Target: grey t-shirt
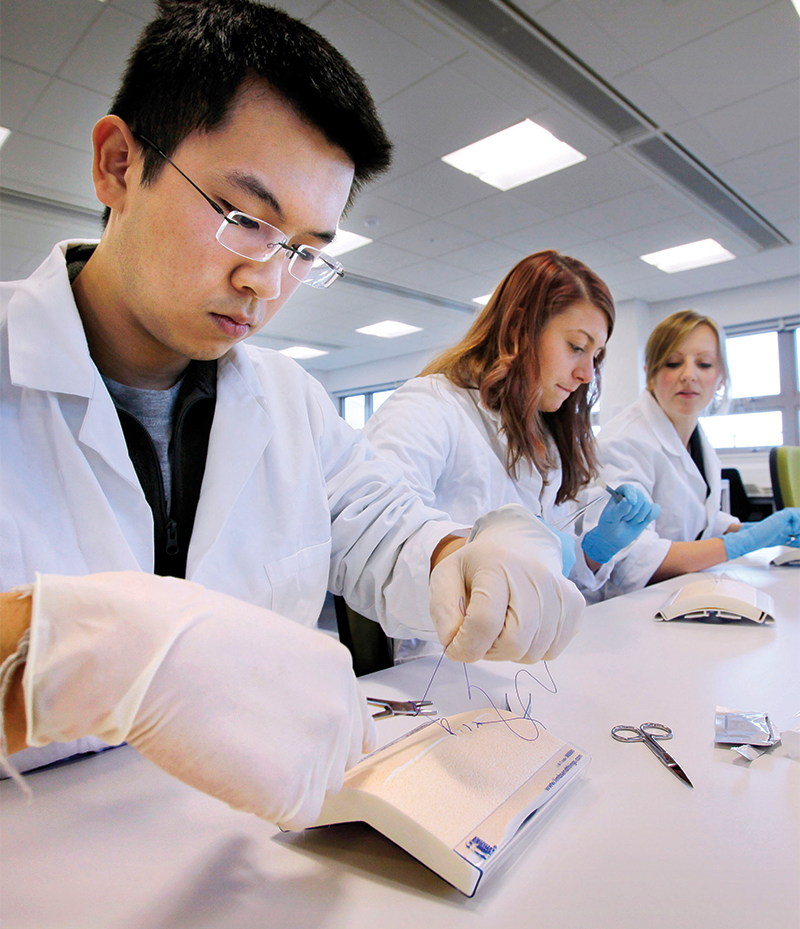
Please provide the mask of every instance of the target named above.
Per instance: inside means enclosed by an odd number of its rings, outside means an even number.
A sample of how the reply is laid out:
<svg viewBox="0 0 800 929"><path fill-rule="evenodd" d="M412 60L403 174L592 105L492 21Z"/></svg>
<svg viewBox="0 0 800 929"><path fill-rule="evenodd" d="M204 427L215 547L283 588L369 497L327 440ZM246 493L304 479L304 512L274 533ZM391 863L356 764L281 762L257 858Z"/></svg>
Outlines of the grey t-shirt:
<svg viewBox="0 0 800 929"><path fill-rule="evenodd" d="M168 513L170 508L171 474L168 453L172 431L175 408L182 382L182 378L172 387L166 390L155 390L135 388L121 384L103 376L104 381L116 404L139 421L147 431L154 444L160 465Z"/></svg>

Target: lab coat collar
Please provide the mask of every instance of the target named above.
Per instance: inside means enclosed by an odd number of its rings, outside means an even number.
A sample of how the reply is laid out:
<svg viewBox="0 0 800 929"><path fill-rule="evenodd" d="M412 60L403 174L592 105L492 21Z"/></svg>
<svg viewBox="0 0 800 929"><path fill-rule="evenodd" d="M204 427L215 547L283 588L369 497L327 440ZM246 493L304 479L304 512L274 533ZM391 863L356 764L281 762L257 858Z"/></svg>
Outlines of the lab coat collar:
<svg viewBox="0 0 800 929"><path fill-rule="evenodd" d="M78 242L69 240L57 244L48 257L27 280L18 283L8 305L8 331L11 380L16 386L91 398L95 390L98 373L91 359L82 323L69 282L65 258L67 249Z"/></svg>
<svg viewBox="0 0 800 929"><path fill-rule="evenodd" d="M644 390L640 396L640 401L646 418L659 442L667 453L682 458L689 454L682 442L673 424L652 395L648 390Z"/></svg>

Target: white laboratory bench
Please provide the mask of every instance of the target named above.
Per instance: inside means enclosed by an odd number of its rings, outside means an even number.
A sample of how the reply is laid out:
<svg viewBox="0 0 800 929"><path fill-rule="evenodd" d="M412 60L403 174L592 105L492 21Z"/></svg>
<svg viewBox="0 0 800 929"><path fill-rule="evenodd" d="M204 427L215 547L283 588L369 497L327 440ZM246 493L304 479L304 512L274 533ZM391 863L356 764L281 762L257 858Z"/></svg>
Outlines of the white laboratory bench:
<svg viewBox="0 0 800 929"><path fill-rule="evenodd" d="M560 737L588 751L592 758L585 777L508 864L482 882L473 898L468 899L380 835L360 823L290 835L180 784L126 747L28 776L34 799L30 805L11 781L0 784L0 925L5 929L306 929L406 929L410 926L575 929L751 929L755 926L788 929L800 925L800 764L779 745L750 764L731 750L714 746L715 706L770 714L779 730L800 722L800 633L800 568L768 568L769 550L714 569L771 593L777 606L774 626L654 622L654 613L685 577L589 608L580 634L551 668L559 693L551 694L533 684L532 714ZM664 744L694 782L693 791L673 776L643 745L618 743L609 736L613 725L656 721L674 728L674 740ZM370 696L421 698L436 662L428 657L361 679ZM469 710L462 667L444 661L429 694L442 714ZM500 704L513 689L515 665L483 662L470 668L470 678ZM408 719L378 722L385 742L411 726Z"/></svg>

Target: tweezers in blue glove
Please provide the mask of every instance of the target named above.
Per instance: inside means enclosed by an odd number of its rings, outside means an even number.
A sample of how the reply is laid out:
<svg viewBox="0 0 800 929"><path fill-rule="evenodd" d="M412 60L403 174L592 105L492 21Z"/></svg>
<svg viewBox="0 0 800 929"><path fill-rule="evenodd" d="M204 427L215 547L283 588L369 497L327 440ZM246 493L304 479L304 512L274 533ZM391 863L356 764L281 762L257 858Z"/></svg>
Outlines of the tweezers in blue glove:
<svg viewBox="0 0 800 929"><path fill-rule="evenodd" d="M617 488L601 514L598 525L587 533L582 540L582 547L587 557L600 564L605 564L618 552L635 540L649 523L657 517L660 512L660 506L653 503L642 490L630 484L622 484Z"/></svg>

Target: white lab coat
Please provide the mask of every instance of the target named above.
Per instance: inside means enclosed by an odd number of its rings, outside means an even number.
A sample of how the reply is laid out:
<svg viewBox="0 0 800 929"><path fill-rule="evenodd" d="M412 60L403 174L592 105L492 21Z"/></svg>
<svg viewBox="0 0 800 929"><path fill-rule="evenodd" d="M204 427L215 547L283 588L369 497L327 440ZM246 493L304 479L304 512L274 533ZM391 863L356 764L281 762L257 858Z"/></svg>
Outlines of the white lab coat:
<svg viewBox="0 0 800 929"><path fill-rule="evenodd" d="M216 405L203 483L188 554L187 579L272 610L308 627L316 623L327 589L345 595L354 608L380 620L390 635L435 637L427 603L430 554L442 537L461 528L427 507L404 485L398 467L376 460L367 440L341 420L321 385L294 362L277 352L239 345L219 359ZM28 280L0 285L0 489L0 590L32 581L36 572L70 575L127 570L153 570L153 518L128 453L114 404L91 357L67 276L64 255L70 242L60 243Z"/></svg>
<svg viewBox="0 0 800 929"><path fill-rule="evenodd" d="M368 420L364 431L378 454L402 466L406 481L427 505L446 512L452 519L470 524L484 512L511 503L522 505L551 525L555 525L580 506L574 501L561 504L555 503L562 476L560 466L549 472L547 484L538 470L521 461L518 479L511 479L505 468L506 447L499 415L487 410L481 403L478 390L457 387L444 376L437 374L411 379L395 391ZM586 594L604 584L612 569L613 561L593 575L576 544L576 561L569 578ZM576 528L573 523L566 531L571 532ZM559 458L553 445L553 456ZM602 512L602 502L596 508Z"/></svg>
<svg viewBox="0 0 800 929"><path fill-rule="evenodd" d="M614 593L626 592L644 587L665 558L673 541L690 541L720 536L738 520L721 510L721 461L698 426L706 476L710 487L708 495L705 482L671 422L649 391L645 390L635 402L609 421L600 431L598 441L602 477L608 484L631 483L641 488L661 509L655 524L647 529L624 552L624 556L615 564L610 581Z"/></svg>

